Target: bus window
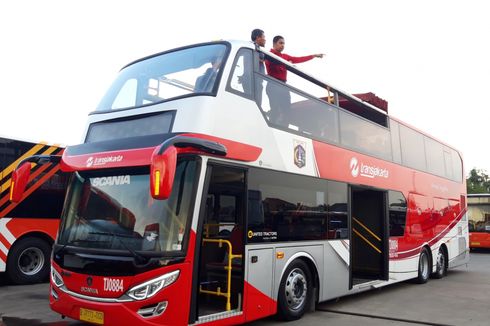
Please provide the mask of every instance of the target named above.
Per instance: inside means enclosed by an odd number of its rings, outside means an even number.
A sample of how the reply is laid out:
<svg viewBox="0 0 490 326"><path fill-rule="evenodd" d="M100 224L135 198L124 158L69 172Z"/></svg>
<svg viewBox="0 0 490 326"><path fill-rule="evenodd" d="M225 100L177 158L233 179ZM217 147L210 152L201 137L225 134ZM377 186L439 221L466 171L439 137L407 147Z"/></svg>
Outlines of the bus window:
<svg viewBox="0 0 490 326"><path fill-rule="evenodd" d="M425 151L427 163L427 172L440 176L445 176L445 170L443 148L442 144L426 136L424 136L425 147Z"/></svg>
<svg viewBox="0 0 490 326"><path fill-rule="evenodd" d="M138 107L198 93L215 94L221 75L221 66L225 61L229 50L227 45L223 43L182 48L151 57L145 60L135 62L122 69L118 76L100 102L96 110L103 111ZM201 76L208 77L202 87L196 87L196 82ZM215 71L217 74L207 74Z"/></svg>
<svg viewBox="0 0 490 326"><path fill-rule="evenodd" d="M346 183L332 181L328 181L327 194L328 218L329 216L328 225L328 239L346 239L349 237L348 226L348 221L347 198L348 192Z"/></svg>
<svg viewBox="0 0 490 326"><path fill-rule="evenodd" d="M217 166L212 166L212 176L207 196L205 218L204 222L205 236L209 238L216 237L230 237L233 230L237 229L243 230L242 226L243 222L242 214L244 201L244 187L245 173L241 170L227 167Z"/></svg>
<svg viewBox="0 0 490 326"><path fill-rule="evenodd" d="M326 200L326 181L319 179L297 175L287 175L283 173L259 169L250 169L249 174L249 195L248 230L254 235L248 237L249 242L278 241L294 241L327 239L327 226L328 218Z"/></svg>
<svg viewBox="0 0 490 326"><path fill-rule="evenodd" d="M226 90L230 92L244 97L249 99L253 99L252 84L253 86L253 67L252 69L253 55L251 49L241 49L238 53L233 64L232 71L229 78L227 88Z"/></svg>
<svg viewBox="0 0 490 326"><path fill-rule="evenodd" d="M264 213L262 203L261 192L257 190L248 190L248 226L259 227L264 225Z"/></svg>
<svg viewBox="0 0 490 326"><path fill-rule="evenodd" d="M388 191L389 209L389 228L390 236L403 236L404 234L406 221L407 203L405 198L401 192L395 191Z"/></svg>
<svg viewBox="0 0 490 326"><path fill-rule="evenodd" d="M445 173L444 174L447 178L452 179L453 179L453 175L452 160L451 156L450 149L446 148L444 148L444 154L443 152L444 158L444 169Z"/></svg>
<svg viewBox="0 0 490 326"><path fill-rule="evenodd" d="M453 166L453 180L459 182L463 181L463 176L462 161L460 155L453 149L451 149L451 153Z"/></svg>
<svg viewBox="0 0 490 326"><path fill-rule="evenodd" d="M403 165L423 171L427 170L426 169L426 161L424 147L424 139L422 134L414 130L403 125L400 125L400 137L401 143L402 159Z"/></svg>
<svg viewBox="0 0 490 326"><path fill-rule="evenodd" d="M137 78L128 79L121 88L120 92L117 95L112 106L116 108L121 107L136 106L136 98L138 83ZM145 104L149 102L146 99Z"/></svg>
<svg viewBox="0 0 490 326"><path fill-rule="evenodd" d="M358 150L367 154L387 160L392 160L391 141L391 136L389 130L374 123L347 112L341 111L340 113L341 137L341 143L346 146L353 149Z"/></svg>
<svg viewBox="0 0 490 326"><path fill-rule="evenodd" d="M298 133L304 136L317 138L332 143L338 143L339 139L339 117L338 108L323 101L291 88L286 84L272 78L265 78L257 75L255 82L260 85L265 85L262 98L261 109L265 116L271 126Z"/></svg>
<svg viewBox="0 0 490 326"><path fill-rule="evenodd" d="M390 119L390 123L391 139L392 148L393 162L400 164L401 164L401 154L400 141L399 124L398 122Z"/></svg>

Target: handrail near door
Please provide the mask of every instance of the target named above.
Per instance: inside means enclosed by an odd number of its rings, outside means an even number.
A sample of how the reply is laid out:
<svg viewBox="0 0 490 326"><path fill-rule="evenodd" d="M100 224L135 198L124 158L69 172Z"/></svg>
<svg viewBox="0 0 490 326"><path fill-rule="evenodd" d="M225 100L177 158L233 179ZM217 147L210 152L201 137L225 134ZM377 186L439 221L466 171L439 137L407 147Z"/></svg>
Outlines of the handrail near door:
<svg viewBox="0 0 490 326"><path fill-rule="evenodd" d="M231 310L231 284L232 264L232 260L236 258L242 258L242 254L233 254L233 247L230 241L222 239L203 239L203 243L218 243L220 248L221 248L224 243L228 246L228 261L226 266L224 266L224 269L227 270L227 288L226 292L222 292L220 287L217 288L217 291L203 290L201 285L199 289L201 293L209 294L219 296L223 296L227 298L226 307L227 311Z"/></svg>

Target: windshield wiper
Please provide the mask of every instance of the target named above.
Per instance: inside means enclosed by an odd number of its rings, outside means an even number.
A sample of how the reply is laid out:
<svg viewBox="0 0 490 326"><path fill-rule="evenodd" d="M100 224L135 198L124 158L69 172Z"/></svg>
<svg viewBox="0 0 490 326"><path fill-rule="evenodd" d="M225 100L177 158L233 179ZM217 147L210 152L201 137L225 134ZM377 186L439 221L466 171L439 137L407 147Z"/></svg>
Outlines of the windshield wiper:
<svg viewBox="0 0 490 326"><path fill-rule="evenodd" d="M73 243L107 243L110 241L104 240L88 239L79 239L77 240L73 240Z"/></svg>
<svg viewBox="0 0 490 326"><path fill-rule="evenodd" d="M138 253L132 249L125 243L119 238L123 237L128 238L132 238L132 236L129 236L124 234L120 234L109 231L106 231L102 232L98 231L96 232L89 232L89 234L96 235L109 235L113 237L118 240L121 245L132 254L133 258L134 257L137 264L145 264L147 263L149 259Z"/></svg>
<svg viewBox="0 0 490 326"><path fill-rule="evenodd" d="M130 238L134 238L130 235L123 234L119 233L116 233L108 231L101 232L99 231L95 231L93 232L88 232L88 234L97 235L109 235L117 237ZM98 227L100 227L99 225Z"/></svg>

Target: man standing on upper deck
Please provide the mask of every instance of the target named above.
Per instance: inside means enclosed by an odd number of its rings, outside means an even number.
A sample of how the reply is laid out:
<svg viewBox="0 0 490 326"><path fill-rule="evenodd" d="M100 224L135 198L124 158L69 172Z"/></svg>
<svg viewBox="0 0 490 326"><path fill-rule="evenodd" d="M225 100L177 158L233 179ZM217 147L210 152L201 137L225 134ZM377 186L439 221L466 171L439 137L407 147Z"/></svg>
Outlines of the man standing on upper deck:
<svg viewBox="0 0 490 326"><path fill-rule="evenodd" d="M266 88L266 92L268 96L270 106L269 119L272 123L284 126L288 126L289 120L291 101L291 95L289 90L285 85L281 85L272 82L268 82ZM282 53L285 44L283 36L274 36L273 43L273 48L269 51L287 61L294 63L299 63L311 60L316 57L322 58L324 54L317 54L300 57L295 57ZM277 79L285 83L287 80L287 70L284 64L272 59L266 59L265 63L268 75Z"/></svg>
<svg viewBox="0 0 490 326"><path fill-rule="evenodd" d="M285 44L284 37L278 35L273 38L273 48L269 51L274 54L292 63L300 63L308 61L314 58L323 58L324 54L315 54L306 56L298 57L291 56L281 52L284 50ZM287 80L287 70L284 64L277 62L273 62L267 59L265 62L267 69L267 73L271 76L284 82L288 81Z"/></svg>
<svg viewBox="0 0 490 326"><path fill-rule="evenodd" d="M266 41L265 34L263 30L259 29L254 29L251 34L251 38L253 43L255 44L256 48L261 47L265 47ZM263 53L259 52L259 56L260 60L259 65L259 69L261 73L265 73L264 62L265 56Z"/></svg>
<svg viewBox="0 0 490 326"><path fill-rule="evenodd" d="M259 29L254 29L251 33L251 40L255 45L256 51L261 47L265 47L266 41L265 34L263 30ZM263 87L261 81L260 83L256 83L255 88L255 99L260 107L262 103L262 97ZM265 74L265 69L264 62L265 56L263 52L258 52L259 56L259 60L258 64L260 73Z"/></svg>
<svg viewBox="0 0 490 326"><path fill-rule="evenodd" d="M265 34L263 30L259 29L254 29L251 33L251 38L252 42L256 44L258 46L264 47L266 42Z"/></svg>

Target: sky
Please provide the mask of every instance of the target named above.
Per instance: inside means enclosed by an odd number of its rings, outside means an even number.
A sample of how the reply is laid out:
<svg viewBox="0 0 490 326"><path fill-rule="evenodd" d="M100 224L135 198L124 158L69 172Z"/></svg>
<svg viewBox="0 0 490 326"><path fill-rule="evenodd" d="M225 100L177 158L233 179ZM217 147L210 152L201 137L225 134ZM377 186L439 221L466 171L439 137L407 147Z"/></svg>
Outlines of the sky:
<svg viewBox="0 0 490 326"><path fill-rule="evenodd" d="M88 113L93 111L119 70L128 63L141 57L184 45L222 39L249 40L251 29L262 28L267 38L266 48L271 48L274 35L283 35L286 42L285 53L297 56L325 52L324 57L297 66L349 94L371 92L388 101L389 114L462 151L466 173L474 167L490 171L490 153L484 145L490 131L490 105L487 101L490 84L490 21L485 0L404 0L270 1L190 0L184 1L128 0L20 0L0 2L0 88L1 136L69 145L78 144L81 140Z"/></svg>

